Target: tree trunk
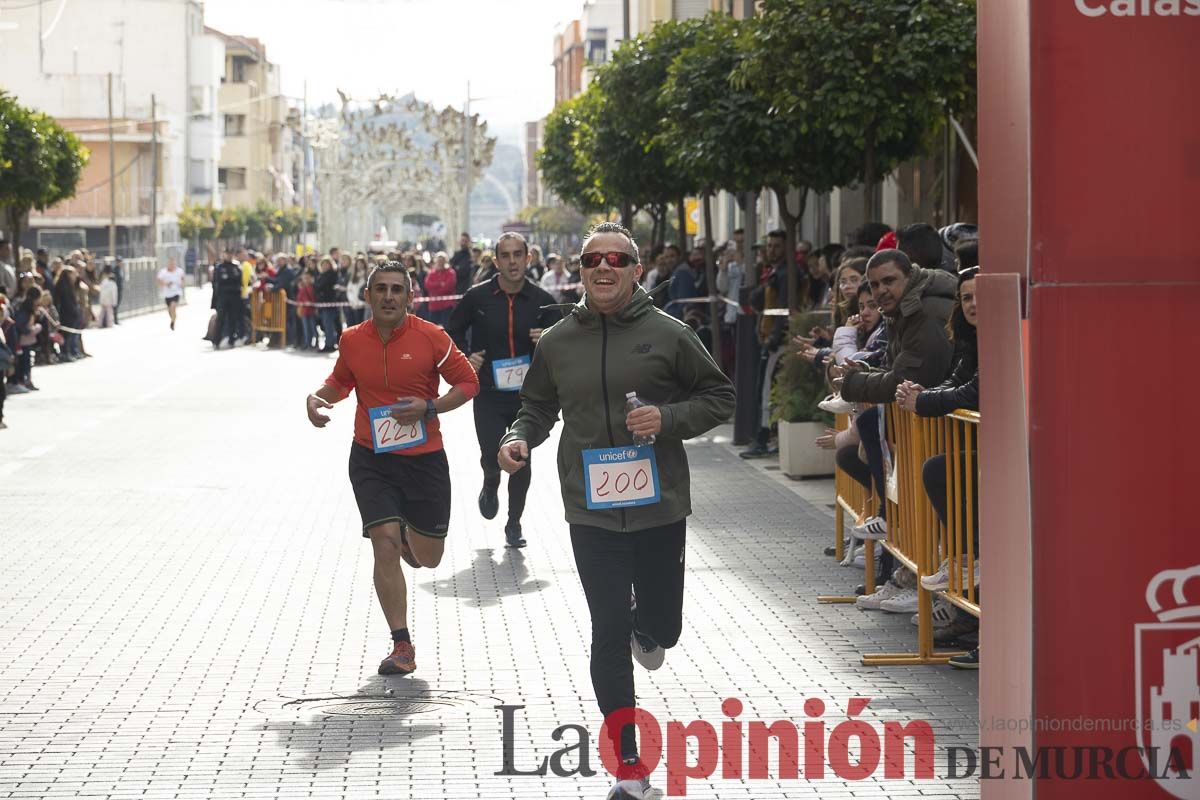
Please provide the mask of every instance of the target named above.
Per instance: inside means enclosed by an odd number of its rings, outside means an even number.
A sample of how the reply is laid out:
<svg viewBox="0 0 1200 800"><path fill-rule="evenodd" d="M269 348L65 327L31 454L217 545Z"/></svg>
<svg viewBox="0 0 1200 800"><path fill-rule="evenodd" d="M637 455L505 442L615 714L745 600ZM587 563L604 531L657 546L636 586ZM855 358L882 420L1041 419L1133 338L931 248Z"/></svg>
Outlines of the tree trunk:
<svg viewBox="0 0 1200 800"><path fill-rule="evenodd" d="M788 309L791 313L798 309L799 282L795 257L796 245L796 231L797 215L792 214L788 205L788 191L786 187L774 187L779 206L780 214L784 222L785 240L785 261L787 268Z"/></svg>
<svg viewBox="0 0 1200 800"><path fill-rule="evenodd" d="M677 218L678 222L677 243L681 256L686 254L687 250L686 241L687 236L685 197L680 197L677 203Z"/></svg>
<svg viewBox="0 0 1200 800"><path fill-rule="evenodd" d="M743 285L749 282L752 287L758 286L757 264L753 247L758 240L757 225L757 211L758 191L745 193L743 234L744 238L743 267ZM752 279L747 278L752 275Z"/></svg>
<svg viewBox="0 0 1200 800"><path fill-rule="evenodd" d="M864 179L863 183L864 197L864 223L878 221L875 206L875 188L876 154L873 128L868 128L864 156Z"/></svg>
<svg viewBox="0 0 1200 800"><path fill-rule="evenodd" d="M634 211L629 203L622 203L620 210L621 220L621 225L628 229L632 230L633 217Z"/></svg>
<svg viewBox="0 0 1200 800"><path fill-rule="evenodd" d="M710 298L710 326L712 355L719 368L724 372L721 326L724 315L724 303L720 301L716 283L716 275L712 239L711 191L705 191L702 197L704 222L705 226L704 249L707 291Z"/></svg>

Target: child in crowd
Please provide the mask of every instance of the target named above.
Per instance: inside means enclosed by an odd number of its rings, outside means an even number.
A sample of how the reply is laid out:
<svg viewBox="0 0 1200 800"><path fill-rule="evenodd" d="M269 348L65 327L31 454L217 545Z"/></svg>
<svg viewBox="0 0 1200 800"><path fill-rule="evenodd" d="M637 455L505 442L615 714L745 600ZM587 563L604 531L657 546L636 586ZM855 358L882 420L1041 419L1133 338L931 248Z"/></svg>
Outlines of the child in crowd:
<svg viewBox="0 0 1200 800"><path fill-rule="evenodd" d="M106 328L112 326L115 321L115 314L114 310L118 301L118 287L111 267L105 266L102 272L99 293L99 300L101 308L100 321L100 327Z"/></svg>

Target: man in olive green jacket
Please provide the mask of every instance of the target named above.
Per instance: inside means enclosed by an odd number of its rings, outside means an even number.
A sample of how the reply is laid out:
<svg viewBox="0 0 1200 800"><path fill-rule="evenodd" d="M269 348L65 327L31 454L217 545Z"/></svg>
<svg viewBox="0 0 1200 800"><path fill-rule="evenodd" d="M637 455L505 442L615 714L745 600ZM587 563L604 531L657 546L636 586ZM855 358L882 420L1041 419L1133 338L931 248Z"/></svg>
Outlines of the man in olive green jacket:
<svg viewBox="0 0 1200 800"><path fill-rule="evenodd" d="M581 272L587 295L561 321L543 333L522 386L522 410L500 443L499 466L511 473L523 467L530 450L546 440L561 410L564 422L558 450L558 470L575 559L592 617L591 676L602 714L636 706L631 653L647 669L657 669L663 662L664 650L676 644L682 628L686 518L691 512L689 470L683 440L702 434L733 415L735 390L689 326L658 310L639 283L643 269L630 232L613 222L596 226L582 245ZM634 726L625 725L611 735L624 765L609 798L642 798L649 786L638 761ZM633 392L644 405L626 412L626 395ZM653 443L637 446L642 437L653 437Z"/></svg>

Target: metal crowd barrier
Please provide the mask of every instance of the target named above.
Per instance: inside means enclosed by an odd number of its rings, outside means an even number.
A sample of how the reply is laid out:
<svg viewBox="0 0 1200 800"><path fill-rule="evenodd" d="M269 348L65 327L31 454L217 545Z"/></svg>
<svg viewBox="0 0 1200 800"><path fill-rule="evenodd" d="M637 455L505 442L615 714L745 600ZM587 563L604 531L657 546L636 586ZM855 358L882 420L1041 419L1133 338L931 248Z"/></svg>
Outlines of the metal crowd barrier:
<svg viewBox="0 0 1200 800"><path fill-rule="evenodd" d="M250 292L252 342L258 342L263 333L278 334L278 337L271 337L271 347L286 347L287 315L286 292L280 289L273 292L259 290Z"/></svg>
<svg viewBox="0 0 1200 800"><path fill-rule="evenodd" d="M979 618L981 612L973 579L963 580L963 568L972 576L975 559L975 529L976 487L980 484L977 428L981 417L975 412L957 411L947 417L923 418L889 403L885 408L886 438L891 454L891 471L888 475L886 499L889 528L888 537L882 544L898 562L921 578L937 572L943 559L950 559L950 586L943 592L948 601ZM864 654L861 663L872 666L943 664L956 652L935 652L932 619L933 594L918 583L918 623L916 652ZM836 474L835 553L844 558L843 533L846 512L860 520L869 515L875 501L871 493L839 469ZM946 456L947 503L947 525L943 527L924 489L923 468L929 458L940 455ZM874 552L870 541L863 543L866 560L866 590L874 590ZM854 597L818 597L820 602L853 602ZM848 419L839 416L837 426L840 431L848 425Z"/></svg>
<svg viewBox="0 0 1200 800"><path fill-rule="evenodd" d="M948 416L934 419L942 450L946 454L947 484L947 526L941 541L942 557L951 559L950 584L944 594L948 601L979 618L981 613L974 580L963 580L963 570L972 577L978 556L975 545L976 532L977 489L979 485L978 428L980 417L978 412L959 410Z"/></svg>

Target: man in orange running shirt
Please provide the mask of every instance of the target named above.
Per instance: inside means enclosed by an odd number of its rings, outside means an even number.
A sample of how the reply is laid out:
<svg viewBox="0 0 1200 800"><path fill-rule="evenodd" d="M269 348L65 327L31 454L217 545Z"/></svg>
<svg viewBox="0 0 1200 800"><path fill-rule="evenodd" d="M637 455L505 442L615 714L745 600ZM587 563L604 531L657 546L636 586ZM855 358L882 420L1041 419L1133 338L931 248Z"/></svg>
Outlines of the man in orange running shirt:
<svg viewBox="0 0 1200 800"><path fill-rule="evenodd" d="M411 298L412 278L399 262L388 262L371 270L363 293L372 310L372 318L345 331L340 338L338 359L330 376L306 401L309 420L316 428L324 427L331 419L320 411L356 392L357 408L348 472L363 522L362 535L371 540L374 553L374 584L384 616L392 632L393 650L379 665L379 674L409 674L417 668L407 620L407 587L400 560L415 568L437 566L442 559L450 514L451 486L447 460L442 445L438 415L456 409L479 393L479 380L474 369L443 328L407 313ZM438 398L439 377L444 378L453 388Z"/></svg>

